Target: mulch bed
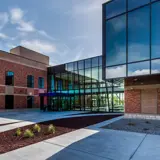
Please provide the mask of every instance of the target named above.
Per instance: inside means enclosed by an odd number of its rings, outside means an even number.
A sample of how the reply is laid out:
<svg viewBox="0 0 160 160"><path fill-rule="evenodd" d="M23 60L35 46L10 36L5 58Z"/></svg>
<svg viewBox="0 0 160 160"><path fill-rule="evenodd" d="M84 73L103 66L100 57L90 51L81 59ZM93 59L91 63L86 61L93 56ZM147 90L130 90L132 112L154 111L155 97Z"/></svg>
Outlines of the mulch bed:
<svg viewBox="0 0 160 160"><path fill-rule="evenodd" d="M120 120L119 120L103 127L101 128L108 129L119 130L131 132L142 133L149 134L160 135L160 121L158 120L153 120L137 119L129 119L125 118Z"/></svg>
<svg viewBox="0 0 160 160"><path fill-rule="evenodd" d="M0 154L20 148L26 146L39 142L44 140L58 136L75 130L89 126L115 117L119 117L116 115L102 115L100 116L92 116L78 117L61 119L49 121L47 121L39 123L40 127L41 127L41 131L40 133L36 133L34 137L32 138L24 138L23 135L18 137L16 136L15 135L16 129L11 130L3 132L0 133ZM46 134L46 130L47 130L49 124L53 124L55 126L56 130L55 134ZM33 126L35 125L29 125L20 128L23 133L26 129L33 129Z"/></svg>

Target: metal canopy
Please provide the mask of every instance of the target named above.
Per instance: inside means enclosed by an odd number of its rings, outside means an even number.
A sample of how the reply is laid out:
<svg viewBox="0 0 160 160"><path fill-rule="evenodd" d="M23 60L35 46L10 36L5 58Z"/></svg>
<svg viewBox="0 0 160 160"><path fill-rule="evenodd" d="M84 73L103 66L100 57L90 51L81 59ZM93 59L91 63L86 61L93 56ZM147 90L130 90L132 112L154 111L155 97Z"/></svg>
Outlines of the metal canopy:
<svg viewBox="0 0 160 160"><path fill-rule="evenodd" d="M74 95L75 94L63 93L51 92L49 93L40 93L39 96L42 97L63 97L61 96L68 97L73 97Z"/></svg>

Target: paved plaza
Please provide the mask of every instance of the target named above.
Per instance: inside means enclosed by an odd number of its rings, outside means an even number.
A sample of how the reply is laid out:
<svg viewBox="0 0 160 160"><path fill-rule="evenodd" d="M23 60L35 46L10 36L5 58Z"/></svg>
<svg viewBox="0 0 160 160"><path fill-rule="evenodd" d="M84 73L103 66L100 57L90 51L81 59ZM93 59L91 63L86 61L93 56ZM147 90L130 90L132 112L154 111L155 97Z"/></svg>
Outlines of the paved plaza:
<svg viewBox="0 0 160 160"><path fill-rule="evenodd" d="M105 129L100 128L104 125L119 120L123 116L116 118L91 126L84 128L50 139L25 147L16 150L0 155L0 160L29 160L27 159L34 160L36 159L41 160L62 160L66 159L75 160L82 160L80 159L89 160L144 160L142 159L149 160L153 159L155 160L159 160L160 154L160 136L147 134L130 132ZM49 116L55 115L52 117L56 118L69 115L72 116L71 112L59 112L59 117L57 113L44 113ZM35 114L39 115L38 111L34 111L30 113ZM19 119L17 117L15 120ZM34 120L31 122L34 123Z"/></svg>

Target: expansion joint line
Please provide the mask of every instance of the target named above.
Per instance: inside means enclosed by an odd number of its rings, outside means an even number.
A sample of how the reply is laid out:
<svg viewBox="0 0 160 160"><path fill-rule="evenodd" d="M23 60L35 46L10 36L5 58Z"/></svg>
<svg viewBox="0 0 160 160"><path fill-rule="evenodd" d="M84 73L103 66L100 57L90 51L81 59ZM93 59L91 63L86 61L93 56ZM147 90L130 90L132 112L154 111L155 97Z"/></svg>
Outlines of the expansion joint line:
<svg viewBox="0 0 160 160"><path fill-rule="evenodd" d="M130 160L131 160L137 151L140 147L143 142L147 136L149 134L146 134L139 145L138 146L129 159Z"/></svg>

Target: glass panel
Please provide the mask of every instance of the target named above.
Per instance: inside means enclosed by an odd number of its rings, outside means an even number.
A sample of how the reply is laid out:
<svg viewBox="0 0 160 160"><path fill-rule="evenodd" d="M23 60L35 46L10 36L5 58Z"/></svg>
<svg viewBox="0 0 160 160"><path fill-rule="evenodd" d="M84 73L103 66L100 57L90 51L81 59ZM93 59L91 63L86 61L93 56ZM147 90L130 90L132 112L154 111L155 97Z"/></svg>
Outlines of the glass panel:
<svg viewBox="0 0 160 160"><path fill-rule="evenodd" d="M160 28L160 20L159 16L160 10L160 2L155 2L157 3L152 4L152 58L159 58L160 56L160 30L159 32Z"/></svg>
<svg viewBox="0 0 160 160"><path fill-rule="evenodd" d="M102 56L100 56L99 59L99 66L103 65L102 64Z"/></svg>
<svg viewBox="0 0 160 160"><path fill-rule="evenodd" d="M141 6L146 4L150 2L150 0L128 0L128 10L132 10L133 9Z"/></svg>
<svg viewBox="0 0 160 160"><path fill-rule="evenodd" d="M124 15L113 19L106 22L106 29L107 27L106 36L106 65L108 66L121 64L126 63L126 15Z"/></svg>
<svg viewBox="0 0 160 160"><path fill-rule="evenodd" d="M148 6L147 6L129 13L128 16L128 61L131 62L137 61L146 60L150 58L150 22L149 17L150 10Z"/></svg>
<svg viewBox="0 0 160 160"><path fill-rule="evenodd" d="M78 66L77 62L74 62L74 70L78 70Z"/></svg>
<svg viewBox="0 0 160 160"><path fill-rule="evenodd" d="M40 77L39 76L38 82L39 88L42 89L44 88L44 78Z"/></svg>
<svg viewBox="0 0 160 160"><path fill-rule="evenodd" d="M85 59L85 68L91 68L91 59L87 59L86 61Z"/></svg>
<svg viewBox="0 0 160 160"><path fill-rule="evenodd" d="M145 62L144 62L129 64L128 67L128 76L131 76L144 75L150 74L150 68L149 61Z"/></svg>
<svg viewBox="0 0 160 160"><path fill-rule="evenodd" d="M98 67L94 67L96 68L92 68L92 79L98 81L99 77L98 71Z"/></svg>
<svg viewBox="0 0 160 160"><path fill-rule="evenodd" d="M34 77L32 75L28 75L27 78L27 87L32 88L34 88Z"/></svg>
<svg viewBox="0 0 160 160"><path fill-rule="evenodd" d="M110 67L106 68L106 79L117 78L122 77L126 77L126 65L121 65L123 66Z"/></svg>
<svg viewBox="0 0 160 160"><path fill-rule="evenodd" d="M92 58L92 67L94 67L98 66L98 57L94 58Z"/></svg>
<svg viewBox="0 0 160 160"><path fill-rule="evenodd" d="M151 63L151 72L152 74L159 73L160 73L160 59L156 60L152 60Z"/></svg>
<svg viewBox="0 0 160 160"><path fill-rule="evenodd" d="M67 63L68 71L73 71L74 65L74 63L69 63L68 65Z"/></svg>
<svg viewBox="0 0 160 160"><path fill-rule="evenodd" d="M84 69L84 61L82 60L83 61L78 61L78 69Z"/></svg>
<svg viewBox="0 0 160 160"><path fill-rule="evenodd" d="M107 4L106 5L106 18L110 18L120 14L124 12L126 12L126 0L115 0Z"/></svg>
<svg viewBox="0 0 160 160"><path fill-rule="evenodd" d="M14 72L10 71L6 72L6 77L5 84L8 85L12 85L13 87L14 83Z"/></svg>

